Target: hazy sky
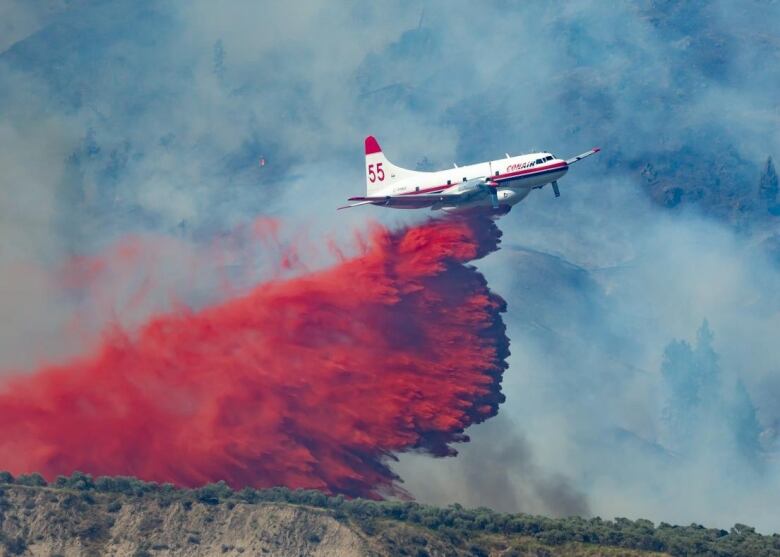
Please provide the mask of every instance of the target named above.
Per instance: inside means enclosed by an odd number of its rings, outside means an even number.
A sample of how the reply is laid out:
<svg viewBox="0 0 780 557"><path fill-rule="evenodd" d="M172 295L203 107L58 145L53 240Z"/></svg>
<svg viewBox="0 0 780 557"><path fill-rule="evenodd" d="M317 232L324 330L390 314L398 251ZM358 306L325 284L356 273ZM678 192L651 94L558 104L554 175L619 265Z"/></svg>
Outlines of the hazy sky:
<svg viewBox="0 0 780 557"><path fill-rule="evenodd" d="M780 386L780 270L764 248L765 239L779 233L778 220L751 206L763 161L780 153L780 43L776 28L780 5L770 1L731 2L547 3L386 2L380 5L305 1L292 5L250 1L173 3L144 1L4 2L0 10L0 313L16 317L0 324L0 366L19 370L81 350L107 322L134 325L151 312L182 300L196 306L218 297L225 269L246 281L270 274L268 247L219 244L219 239L260 215L281 219L283 240L301 243L309 266L328 264L319 237L344 242L370 221L406 222L424 215L363 208L334 213L345 197L363 193L362 139L375 133L392 162L409 167L442 168L540 148L567 157L599 144L603 152L575 166L562 183L560 200L546 190L535 192L502 221L504 249L479 263L493 288L507 300L512 355L503 386L508 399L497 419L474 428L459 458L437 460L409 454L396 466L408 489L425 501L492 505L505 510L560 514L573 512L727 526L740 520L770 530L780 517L772 497L780 481L776 463ZM693 419L700 442L683 455L664 445L664 410L670 398L662 370L665 347L674 339L694 340L705 318L713 332L720 371L719 400L726 420ZM761 428L762 452L746 459L734 457L738 417L727 409L753 407ZM62 287L69 260L109 252L110 265L82 292ZM668 211L648 197L648 164L665 185L685 189L684 204ZM742 383L749 403L735 403Z"/></svg>

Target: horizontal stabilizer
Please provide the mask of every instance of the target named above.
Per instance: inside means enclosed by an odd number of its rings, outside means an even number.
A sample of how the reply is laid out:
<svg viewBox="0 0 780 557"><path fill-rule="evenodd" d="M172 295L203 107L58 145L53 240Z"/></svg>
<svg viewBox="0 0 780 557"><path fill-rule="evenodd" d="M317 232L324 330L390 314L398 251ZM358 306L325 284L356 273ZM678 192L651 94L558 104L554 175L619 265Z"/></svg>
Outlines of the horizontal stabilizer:
<svg viewBox="0 0 780 557"><path fill-rule="evenodd" d="M599 152L600 148L597 147L592 149L573 158L567 160L566 163L569 165L574 163L589 156Z"/></svg>
<svg viewBox="0 0 780 557"><path fill-rule="evenodd" d="M363 201L339 207L336 209L338 210L355 207L365 205L373 204L376 202L372 201Z"/></svg>

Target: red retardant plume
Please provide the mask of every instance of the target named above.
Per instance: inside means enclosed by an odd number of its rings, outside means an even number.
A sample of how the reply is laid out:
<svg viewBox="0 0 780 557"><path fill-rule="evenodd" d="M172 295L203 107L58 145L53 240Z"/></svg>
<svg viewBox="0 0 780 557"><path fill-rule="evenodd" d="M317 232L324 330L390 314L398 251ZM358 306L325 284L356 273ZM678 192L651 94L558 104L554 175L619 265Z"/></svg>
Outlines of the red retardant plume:
<svg viewBox="0 0 780 557"><path fill-rule="evenodd" d="M490 292L483 276L467 263L497 249L500 233L490 217L474 215L439 219L393 231L376 226L360 254L324 270L289 279L260 283L249 293L197 312L181 311L152 318L134 334L111 331L94 352L75 361L5 378L0 391L0 467L16 474L38 471L49 479L78 470L96 475L132 475L144 479L193 486L224 479L232 486L311 488L354 496L377 497L398 490L395 476L387 464L393 453L415 449L441 456L455 454L449 443L465 440L464 429L494 415L504 398L499 387L509 351L501 314L506 307L502 299Z"/></svg>

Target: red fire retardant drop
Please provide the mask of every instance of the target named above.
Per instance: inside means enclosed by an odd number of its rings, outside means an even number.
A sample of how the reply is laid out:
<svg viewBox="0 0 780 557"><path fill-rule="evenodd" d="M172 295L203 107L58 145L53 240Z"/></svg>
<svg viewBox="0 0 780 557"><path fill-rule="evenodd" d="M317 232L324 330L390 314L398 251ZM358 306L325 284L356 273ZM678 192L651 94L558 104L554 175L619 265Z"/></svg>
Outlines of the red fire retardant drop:
<svg viewBox="0 0 780 557"><path fill-rule="evenodd" d="M78 470L96 475L125 475L192 486L222 479L234 486L313 488L356 496L378 497L396 489L396 478L386 463L393 453L418 448L439 456L454 454L449 443L466 439L462 430L495 414L503 398L499 386L509 348L501 316L505 303L489 291L484 277L467 263L497 248L500 234L491 218L473 216L445 218L394 231L376 227L361 254L328 269L289 280L263 283L247 294L201 311L154 316L134 335L110 332L96 352L75 361L7 379L0 392L0 467L17 474L38 471L48 478Z"/></svg>

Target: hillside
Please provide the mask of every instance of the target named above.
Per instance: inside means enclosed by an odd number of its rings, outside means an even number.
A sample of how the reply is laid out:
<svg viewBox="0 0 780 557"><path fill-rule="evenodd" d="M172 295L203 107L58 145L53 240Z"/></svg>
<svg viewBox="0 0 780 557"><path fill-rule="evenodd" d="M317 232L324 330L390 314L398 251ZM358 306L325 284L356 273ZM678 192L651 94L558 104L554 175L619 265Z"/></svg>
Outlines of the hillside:
<svg viewBox="0 0 780 557"><path fill-rule="evenodd" d="M379 502L328 497L317 491L293 491L282 488L234 491L222 483L189 490L124 478L93 478L77 473L48 485L36 474L15 479L3 472L0 488L0 539L5 555L55 556L106 555L142 557L156 555L296 555L371 556L394 555L429 556L462 555L480 556L679 555L780 555L780 536L760 536L751 528L738 524L729 532L693 525L686 527L653 524L644 520L559 519L501 514L485 509L468 510L456 505L445 508L428 507L409 502Z"/></svg>

